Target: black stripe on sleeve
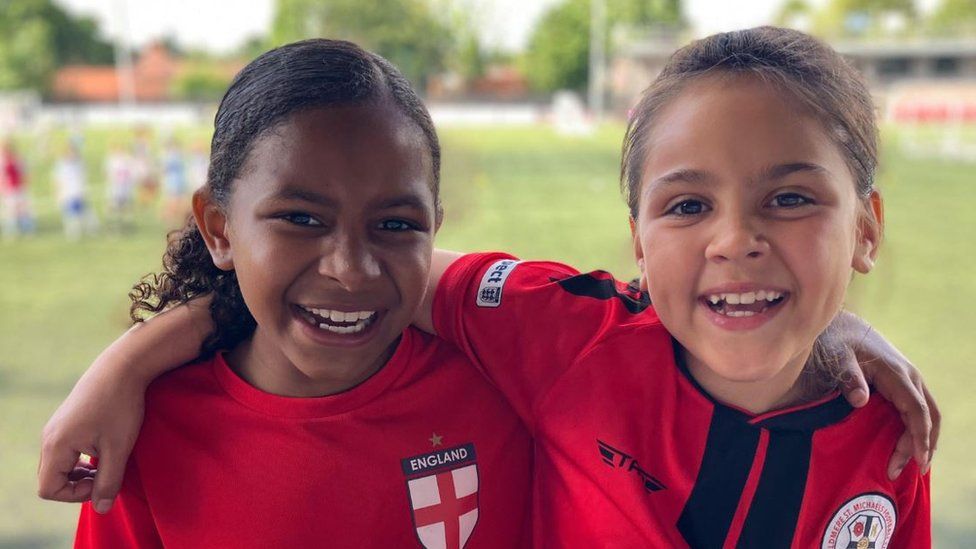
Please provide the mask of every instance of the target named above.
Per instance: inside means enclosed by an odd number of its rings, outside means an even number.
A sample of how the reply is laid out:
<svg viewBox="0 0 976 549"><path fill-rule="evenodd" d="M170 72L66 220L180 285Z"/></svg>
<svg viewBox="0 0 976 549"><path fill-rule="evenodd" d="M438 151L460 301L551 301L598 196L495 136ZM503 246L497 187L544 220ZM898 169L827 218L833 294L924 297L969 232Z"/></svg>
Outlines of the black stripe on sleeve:
<svg viewBox="0 0 976 549"><path fill-rule="evenodd" d="M650 306L649 295L645 292L640 292L636 297L625 293L618 292L615 281L609 274L599 271L596 273L605 274L610 278L597 278L592 274L582 274L562 279L551 279L566 291L574 295L604 300L615 298L619 299L630 313L636 314L642 312Z"/></svg>
<svg viewBox="0 0 976 549"><path fill-rule="evenodd" d="M677 522L678 529L691 547L702 549L721 548L727 535L755 457L761 430L746 424L741 413L722 406L715 406L704 453L695 485Z"/></svg>
<svg viewBox="0 0 976 549"><path fill-rule="evenodd" d="M795 530L805 490L812 446L812 433L797 431L771 431L762 473L737 545L740 548L773 547L790 547Z"/></svg>

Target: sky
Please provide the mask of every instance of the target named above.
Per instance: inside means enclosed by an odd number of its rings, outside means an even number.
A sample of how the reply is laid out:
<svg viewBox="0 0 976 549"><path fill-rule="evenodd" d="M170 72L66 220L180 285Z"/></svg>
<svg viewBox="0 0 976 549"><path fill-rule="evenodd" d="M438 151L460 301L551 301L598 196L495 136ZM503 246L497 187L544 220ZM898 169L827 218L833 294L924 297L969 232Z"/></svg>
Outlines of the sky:
<svg viewBox="0 0 976 549"><path fill-rule="evenodd" d="M89 15L98 19L107 35L115 38L126 25L122 22L128 20L129 39L136 47L160 36L174 36L181 45L225 52L232 50L249 37L266 33L271 25L274 0L229 1L225 0L169 0L165 2L141 0L54 0L75 13ZM487 45L509 51L517 50L525 45L533 25L545 10L560 0L461 0L473 10L482 30L482 38ZM684 0L685 12L696 36L768 23L783 0ZM923 8L938 0L922 0ZM823 4L826 0L812 0L813 5Z"/></svg>

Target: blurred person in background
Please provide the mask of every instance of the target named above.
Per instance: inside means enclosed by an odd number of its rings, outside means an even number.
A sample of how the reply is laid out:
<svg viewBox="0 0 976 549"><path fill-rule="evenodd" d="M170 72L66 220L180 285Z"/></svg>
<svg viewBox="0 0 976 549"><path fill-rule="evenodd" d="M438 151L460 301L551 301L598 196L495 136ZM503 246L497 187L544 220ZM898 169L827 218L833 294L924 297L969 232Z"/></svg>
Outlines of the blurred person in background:
<svg viewBox="0 0 976 549"><path fill-rule="evenodd" d="M120 143L114 143L105 161L106 190L108 202L108 224L112 230L121 233L129 232L133 226L132 212L135 187L134 160L131 154Z"/></svg>
<svg viewBox="0 0 976 549"><path fill-rule="evenodd" d="M84 162L76 145L72 143L68 145L64 153L56 162L54 168L54 180L57 190L58 201L62 214L63 227L68 240L76 240L86 234L94 234L97 230L97 219L87 200L87 180Z"/></svg>
<svg viewBox="0 0 976 549"><path fill-rule="evenodd" d="M209 165L209 151L205 143L201 140L197 140L191 149L188 160L188 176L190 192L194 192L200 189L206 184Z"/></svg>
<svg viewBox="0 0 976 549"><path fill-rule="evenodd" d="M182 220L189 212L189 207L186 163L184 157L184 153L177 139L171 137L167 142L162 159L162 179L163 199L162 214L163 220L169 224Z"/></svg>
<svg viewBox="0 0 976 549"><path fill-rule="evenodd" d="M138 193L137 198L139 206L145 208L154 204L158 194L158 183L157 168L153 156L151 134L148 128L143 127L137 129L135 139L132 145L132 162L133 176Z"/></svg>
<svg viewBox="0 0 976 549"><path fill-rule="evenodd" d="M3 143L0 153L0 231L5 239L13 239L19 235L32 233L34 229L34 220L26 188L27 182L24 166L16 151L12 141L8 140Z"/></svg>

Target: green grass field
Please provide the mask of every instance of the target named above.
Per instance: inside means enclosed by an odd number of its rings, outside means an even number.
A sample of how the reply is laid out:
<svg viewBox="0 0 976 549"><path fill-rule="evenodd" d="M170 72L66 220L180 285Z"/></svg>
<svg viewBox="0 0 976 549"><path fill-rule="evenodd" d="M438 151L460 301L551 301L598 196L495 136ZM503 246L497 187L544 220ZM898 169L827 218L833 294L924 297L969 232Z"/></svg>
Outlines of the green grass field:
<svg viewBox="0 0 976 549"><path fill-rule="evenodd" d="M27 240L0 244L0 480L0 547L60 547L68 545L75 525L77 506L39 501L36 496L35 477L40 431L48 417L96 353L127 326L127 291L134 280L158 266L165 229L150 211L141 215L136 233L127 237L106 235L72 244L64 240L46 179L49 153L56 145L39 146L36 139L23 139L35 178L33 192L40 213L41 233ZM887 235L879 266L871 276L857 281L849 303L919 364L946 417L933 474L933 517L938 547L970 547L976 545L976 467L971 466L976 428L976 399L967 396L965 374L976 356L976 309L968 302L976 300L976 255L972 246L976 238L976 181L973 164L910 160L893 153L885 156L880 182L887 200ZM437 244L459 250L503 249L526 258L559 259L585 269L606 268L625 278L632 275L625 207L617 192L616 174L622 128L610 125L590 138L565 138L541 128L448 130L443 132L444 152L443 197L447 215ZM86 135L86 153L92 176L91 196L100 202L100 156L116 132L94 130Z"/></svg>

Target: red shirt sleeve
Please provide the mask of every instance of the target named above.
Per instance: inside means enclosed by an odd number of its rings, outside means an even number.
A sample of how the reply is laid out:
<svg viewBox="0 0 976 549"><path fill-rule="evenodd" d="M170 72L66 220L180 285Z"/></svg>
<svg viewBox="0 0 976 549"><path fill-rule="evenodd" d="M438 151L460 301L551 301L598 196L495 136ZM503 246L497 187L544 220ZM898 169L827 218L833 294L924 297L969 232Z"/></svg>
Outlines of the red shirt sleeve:
<svg viewBox="0 0 976 549"><path fill-rule="evenodd" d="M506 253L468 254L453 263L442 278L436 292L433 305L434 326L439 335L459 347L506 397L530 429L534 428L536 410L552 386L587 350L590 345L611 325L615 312L626 307L625 287L603 272L581 274L571 267L553 262L521 262Z"/></svg>
<svg viewBox="0 0 976 549"><path fill-rule="evenodd" d="M913 460L899 478L895 481L898 488L898 513L897 522L891 544L891 549L923 549L932 547L930 501L930 472L922 476Z"/></svg>
<svg viewBox="0 0 976 549"><path fill-rule="evenodd" d="M75 549L90 548L162 548L163 544L158 534L150 508L144 494L139 473L134 460L130 459L124 478L121 490L111 510L103 515L95 512L90 502L85 502L82 506L74 545Z"/></svg>

